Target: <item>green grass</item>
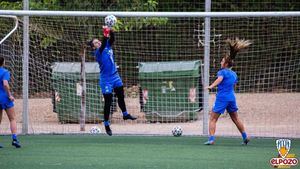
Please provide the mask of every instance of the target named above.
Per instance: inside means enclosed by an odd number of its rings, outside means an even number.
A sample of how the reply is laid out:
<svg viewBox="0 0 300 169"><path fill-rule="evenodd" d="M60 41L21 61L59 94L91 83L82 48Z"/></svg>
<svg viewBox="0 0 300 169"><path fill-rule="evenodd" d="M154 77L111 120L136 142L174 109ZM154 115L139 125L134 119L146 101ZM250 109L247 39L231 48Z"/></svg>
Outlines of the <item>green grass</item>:
<svg viewBox="0 0 300 169"><path fill-rule="evenodd" d="M168 137L128 136L114 136L110 137L102 135L98 136L78 135L40 135L38 136L19 136L23 147L20 149L13 148L10 144L11 141L9 136L1 136L0 141L5 147L0 150L0 168L3 169L96 169L202 169L259 169L272 168L269 163L269 160L277 155L275 143L275 139L252 139L249 146L240 146L241 138L218 138L215 146L206 146L202 144L207 139L202 137ZM300 156L300 139L293 139L290 152Z"/></svg>

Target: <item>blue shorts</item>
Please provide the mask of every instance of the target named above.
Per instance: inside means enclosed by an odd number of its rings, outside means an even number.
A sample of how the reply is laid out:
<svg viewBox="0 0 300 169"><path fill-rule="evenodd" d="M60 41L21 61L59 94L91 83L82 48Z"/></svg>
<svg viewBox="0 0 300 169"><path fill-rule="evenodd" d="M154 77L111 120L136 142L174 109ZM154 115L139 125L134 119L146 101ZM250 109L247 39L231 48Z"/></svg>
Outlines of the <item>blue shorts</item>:
<svg viewBox="0 0 300 169"><path fill-rule="evenodd" d="M225 112L225 108L229 114L230 113L237 112L238 108L236 102L236 100L230 101L223 101L223 100L221 101L217 99L216 99L215 103L213 107L212 111L219 114L223 114Z"/></svg>
<svg viewBox="0 0 300 169"><path fill-rule="evenodd" d="M0 103L0 110L5 110L13 107L14 106L14 102L10 101L5 102L7 103Z"/></svg>
<svg viewBox="0 0 300 169"><path fill-rule="evenodd" d="M123 84L121 78L117 77L118 78L114 78L109 80L101 80L100 83L101 90L103 94L108 94L112 93L113 89L119 87L123 86Z"/></svg>

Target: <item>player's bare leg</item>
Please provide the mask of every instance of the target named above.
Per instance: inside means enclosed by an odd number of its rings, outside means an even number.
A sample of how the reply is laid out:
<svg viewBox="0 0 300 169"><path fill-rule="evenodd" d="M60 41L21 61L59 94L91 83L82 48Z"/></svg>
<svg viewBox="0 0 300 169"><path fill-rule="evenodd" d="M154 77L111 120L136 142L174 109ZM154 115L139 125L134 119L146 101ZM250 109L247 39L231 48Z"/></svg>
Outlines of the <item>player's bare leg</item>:
<svg viewBox="0 0 300 169"><path fill-rule="evenodd" d="M10 107L12 108L6 109L6 111L7 115L10 122L10 127L12 135L12 140L13 138L12 145L15 146L16 148L20 148L21 146L17 138L17 125L16 120L15 116L16 118L14 107Z"/></svg>
<svg viewBox="0 0 300 169"><path fill-rule="evenodd" d="M210 115L209 128L209 133L210 135L214 135L216 130L216 124L220 115L220 114L213 112L212 111Z"/></svg>
<svg viewBox="0 0 300 169"><path fill-rule="evenodd" d="M10 126L11 132L12 134L16 134L17 132L17 126L15 116L15 112L13 106L12 108L6 109L7 115L10 122Z"/></svg>
<svg viewBox="0 0 300 169"><path fill-rule="evenodd" d="M4 110L0 110L0 123L1 125L3 111ZM0 148L4 148L3 147L0 143Z"/></svg>
<svg viewBox="0 0 300 169"><path fill-rule="evenodd" d="M2 121L3 110L0 110L0 125Z"/></svg>
<svg viewBox="0 0 300 169"><path fill-rule="evenodd" d="M233 112L235 113L229 113L230 116L232 120L235 124L240 132L240 133L245 132L245 129L243 124L239 118L237 112Z"/></svg>
<svg viewBox="0 0 300 169"><path fill-rule="evenodd" d="M234 113L229 113L232 120L237 127L241 134L243 138L243 143L247 145L250 140L249 139L247 136L244 125L243 124L239 118L237 112L232 112Z"/></svg>
<svg viewBox="0 0 300 169"><path fill-rule="evenodd" d="M210 136L208 141L203 144L208 145L213 145L214 143L215 138L214 137L216 129L216 124L218 120L218 119L220 116L220 114L213 112L210 113L209 128L209 134Z"/></svg>

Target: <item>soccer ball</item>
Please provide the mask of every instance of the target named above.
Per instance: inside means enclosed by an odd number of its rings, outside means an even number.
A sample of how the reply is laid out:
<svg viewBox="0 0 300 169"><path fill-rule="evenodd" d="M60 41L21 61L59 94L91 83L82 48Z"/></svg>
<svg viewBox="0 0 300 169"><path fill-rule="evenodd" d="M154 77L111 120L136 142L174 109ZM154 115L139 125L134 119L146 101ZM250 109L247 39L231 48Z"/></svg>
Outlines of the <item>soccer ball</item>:
<svg viewBox="0 0 300 169"><path fill-rule="evenodd" d="M90 129L90 133L93 134L100 134L101 133L101 129L99 127L95 126L94 126Z"/></svg>
<svg viewBox="0 0 300 169"><path fill-rule="evenodd" d="M181 127L179 126L175 126L172 130L172 132L173 136L177 137L181 136L183 131Z"/></svg>
<svg viewBox="0 0 300 169"><path fill-rule="evenodd" d="M111 28L112 27L116 24L117 20L117 18L113 15L109 15L105 17L105 25Z"/></svg>

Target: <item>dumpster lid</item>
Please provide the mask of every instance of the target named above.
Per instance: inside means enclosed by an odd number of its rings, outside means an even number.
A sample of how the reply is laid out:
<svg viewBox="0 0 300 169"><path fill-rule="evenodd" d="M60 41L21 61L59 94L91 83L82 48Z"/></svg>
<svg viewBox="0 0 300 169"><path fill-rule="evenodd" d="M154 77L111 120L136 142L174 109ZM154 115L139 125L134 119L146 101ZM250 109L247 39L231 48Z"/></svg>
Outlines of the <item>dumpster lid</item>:
<svg viewBox="0 0 300 169"><path fill-rule="evenodd" d="M200 60L197 60L193 61L179 61L161 62L140 62L139 65L139 72L142 73L162 72L168 72L181 71L185 71L198 70L200 65Z"/></svg>
<svg viewBox="0 0 300 169"><path fill-rule="evenodd" d="M81 65L81 63L79 62L54 62L54 63L51 67L53 72L70 73L80 73ZM99 73L100 71L99 66L97 62L86 62L85 65L85 72L88 73Z"/></svg>

